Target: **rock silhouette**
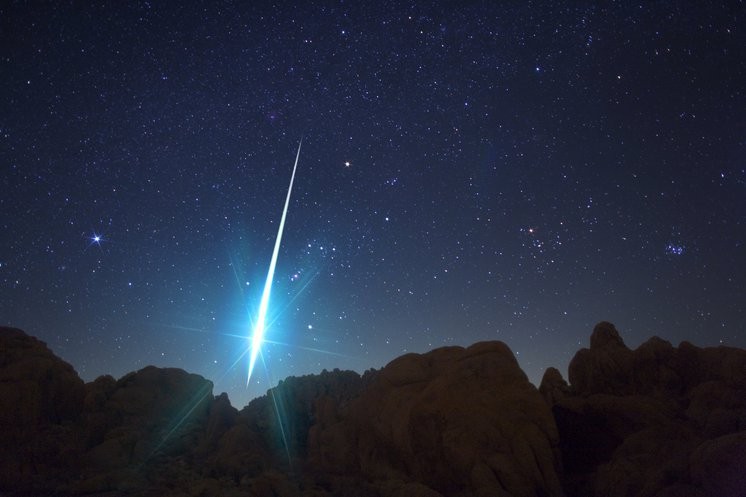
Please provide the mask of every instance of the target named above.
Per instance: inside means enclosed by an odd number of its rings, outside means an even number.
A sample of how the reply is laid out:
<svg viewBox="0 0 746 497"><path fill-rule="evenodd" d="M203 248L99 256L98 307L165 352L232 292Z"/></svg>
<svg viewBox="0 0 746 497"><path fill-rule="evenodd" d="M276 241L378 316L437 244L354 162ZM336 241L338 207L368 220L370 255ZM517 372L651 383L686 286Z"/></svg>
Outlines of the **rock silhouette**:
<svg viewBox="0 0 746 497"><path fill-rule="evenodd" d="M631 351L611 323L599 323L591 333L590 348L580 350L570 364L567 383L557 369L547 368L539 390L528 381L508 347L500 342L480 342L467 348L451 347L399 357L381 369L362 374L340 370L285 380L240 411L231 406L226 394L213 396L211 381L181 370L149 367L117 379L105 375L85 385L70 365L55 356L42 342L14 328L0 329L0 495L177 496L369 496L373 497L502 496L744 496L746 478L746 351L732 348L699 348L685 342L676 347L656 337Z"/></svg>
<svg viewBox="0 0 746 497"><path fill-rule="evenodd" d="M20 330L9 328L0 328L0 448L0 489L38 491L45 490L79 470L78 455L80 451L76 428L79 424L85 393L85 385L71 366L53 355L43 342L28 336Z"/></svg>
<svg viewBox="0 0 746 497"><path fill-rule="evenodd" d="M569 495L628 496L744 496L746 488L746 351L729 347L699 348L684 342L676 349L669 343L654 336L635 350L628 349L613 324L603 322L596 326L591 336L590 348L579 350L569 365L569 389L559 383L554 373L547 372L540 388L550 403L559 430L566 490Z"/></svg>
<svg viewBox="0 0 746 497"><path fill-rule="evenodd" d="M499 342L483 342L465 349L458 347L440 348L424 355L408 354L393 361L378 373L348 408L328 416L321 415L322 425L312 430L308 462L321 472L355 475L364 480L408 483L413 480L430 488L429 495L563 495L559 479L559 439L551 412L534 386L530 384L507 346ZM409 492L403 488L398 492L406 496Z"/></svg>

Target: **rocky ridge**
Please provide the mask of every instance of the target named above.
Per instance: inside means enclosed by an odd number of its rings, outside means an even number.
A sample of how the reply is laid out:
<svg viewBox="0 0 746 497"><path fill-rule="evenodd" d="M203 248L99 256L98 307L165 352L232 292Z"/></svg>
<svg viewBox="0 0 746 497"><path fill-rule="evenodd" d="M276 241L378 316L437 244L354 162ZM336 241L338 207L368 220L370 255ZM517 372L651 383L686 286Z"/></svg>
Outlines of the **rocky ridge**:
<svg viewBox="0 0 746 497"><path fill-rule="evenodd" d="M44 343L14 328L0 328L0 491L0 495L177 496L461 496L652 496L744 496L746 479L746 351L727 347L699 348L685 342L676 347L656 337L631 351L611 323L599 323L593 331L589 348L580 350L569 365L568 383L554 367L546 371L539 390L530 383L507 346L500 342L480 342L467 348L448 347L397 358L382 369L361 374L340 370L286 380L239 411L231 406L226 394L213 396L211 381L178 369L147 367L117 380L107 375L85 385L71 366L55 356Z"/></svg>

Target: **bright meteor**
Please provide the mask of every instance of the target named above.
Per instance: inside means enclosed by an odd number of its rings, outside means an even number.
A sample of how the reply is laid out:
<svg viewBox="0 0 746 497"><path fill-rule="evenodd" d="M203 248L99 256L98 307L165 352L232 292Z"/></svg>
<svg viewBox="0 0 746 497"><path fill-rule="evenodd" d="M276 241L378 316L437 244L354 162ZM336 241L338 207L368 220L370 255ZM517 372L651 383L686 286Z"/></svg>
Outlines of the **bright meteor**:
<svg viewBox="0 0 746 497"><path fill-rule="evenodd" d="M251 340L251 349L248 372L247 386L249 382L263 341L264 341L265 323L270 297L271 289L285 222L292 190L295 175L298 163L302 142L301 138L298 148L282 215L267 276L260 303L258 317L256 322Z"/></svg>

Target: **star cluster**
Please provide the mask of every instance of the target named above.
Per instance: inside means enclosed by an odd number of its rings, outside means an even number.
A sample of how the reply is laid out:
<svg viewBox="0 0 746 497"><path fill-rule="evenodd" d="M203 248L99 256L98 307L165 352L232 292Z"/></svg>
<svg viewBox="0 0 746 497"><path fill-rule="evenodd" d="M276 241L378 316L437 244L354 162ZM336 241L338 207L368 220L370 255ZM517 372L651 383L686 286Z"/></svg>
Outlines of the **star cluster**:
<svg viewBox="0 0 746 497"><path fill-rule="evenodd" d="M598 320L614 321L632 347L654 334L674 342L746 346L746 57L744 8L739 2L563 3L365 2L192 2L177 5L155 2L0 6L0 182L0 321L42 338L89 381L106 372L117 376L149 364L178 367L204 375L240 406L281 378L335 368L361 370L381 366L402 353L495 339L508 343L532 381L537 382L546 366L564 367ZM247 337L258 306L299 138L304 140L275 277L262 371L245 387Z"/></svg>

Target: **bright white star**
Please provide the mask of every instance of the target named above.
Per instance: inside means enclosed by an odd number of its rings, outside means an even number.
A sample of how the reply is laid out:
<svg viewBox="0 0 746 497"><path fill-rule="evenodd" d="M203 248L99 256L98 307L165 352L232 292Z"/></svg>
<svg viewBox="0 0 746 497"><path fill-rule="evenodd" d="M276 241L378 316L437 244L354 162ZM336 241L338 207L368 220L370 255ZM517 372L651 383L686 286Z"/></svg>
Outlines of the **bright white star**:
<svg viewBox="0 0 746 497"><path fill-rule="evenodd" d="M87 248L89 248L94 245L101 247L102 244L105 240L103 236L95 232L89 236L87 236L88 243Z"/></svg>

